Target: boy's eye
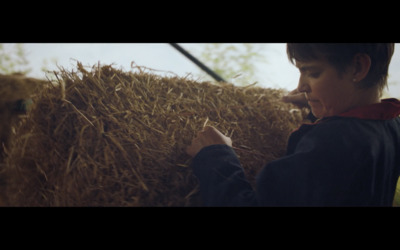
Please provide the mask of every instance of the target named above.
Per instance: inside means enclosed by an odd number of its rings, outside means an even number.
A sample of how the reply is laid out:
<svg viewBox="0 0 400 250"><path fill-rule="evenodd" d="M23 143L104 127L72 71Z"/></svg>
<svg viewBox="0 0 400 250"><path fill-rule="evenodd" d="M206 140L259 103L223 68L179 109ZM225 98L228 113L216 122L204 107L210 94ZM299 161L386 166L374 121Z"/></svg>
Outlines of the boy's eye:
<svg viewBox="0 0 400 250"><path fill-rule="evenodd" d="M308 74L310 75L308 76L315 78L319 77L320 76L320 72L312 72Z"/></svg>

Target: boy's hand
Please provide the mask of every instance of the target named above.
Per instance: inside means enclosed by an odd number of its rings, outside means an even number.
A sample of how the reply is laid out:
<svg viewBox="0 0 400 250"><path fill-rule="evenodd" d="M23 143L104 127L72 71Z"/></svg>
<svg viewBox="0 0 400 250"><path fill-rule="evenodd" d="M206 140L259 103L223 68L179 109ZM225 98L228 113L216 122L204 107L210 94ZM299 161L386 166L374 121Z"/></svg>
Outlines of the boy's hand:
<svg viewBox="0 0 400 250"><path fill-rule="evenodd" d="M191 145L186 148L186 153L191 156L193 157L203 148L211 145L220 144L225 144L231 147L232 147L232 139L224 135L219 131L215 128L211 126L206 126L202 131L198 132L197 137L196 137L192 140Z"/></svg>
<svg viewBox="0 0 400 250"><path fill-rule="evenodd" d="M296 88L287 95L282 98L282 101L287 103L291 103L299 107L299 108L308 107L308 103L305 95L303 92L299 92Z"/></svg>

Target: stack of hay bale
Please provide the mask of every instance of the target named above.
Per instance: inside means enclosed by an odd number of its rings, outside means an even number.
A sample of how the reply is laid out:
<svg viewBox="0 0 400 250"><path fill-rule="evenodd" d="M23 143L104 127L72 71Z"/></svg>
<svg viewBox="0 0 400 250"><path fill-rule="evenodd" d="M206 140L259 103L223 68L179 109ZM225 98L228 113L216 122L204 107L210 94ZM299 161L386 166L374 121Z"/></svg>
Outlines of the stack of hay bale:
<svg viewBox="0 0 400 250"><path fill-rule="evenodd" d="M232 138L234 147L250 180L254 183L254 177L264 164L284 155L288 136L303 120L305 112L294 108L291 104L282 103L280 99L286 91L256 87L239 87L226 83L216 84L197 81L181 77L165 77L146 72L139 68L135 71L125 72L109 65L92 67L89 71L78 62L76 71L59 70L56 82L50 82L33 98L33 105L27 117L15 128L16 135L7 149L7 156L1 170L6 181L7 205L12 206L202 206L197 181L189 167L191 159L184 151L196 134L205 124L214 126Z"/></svg>

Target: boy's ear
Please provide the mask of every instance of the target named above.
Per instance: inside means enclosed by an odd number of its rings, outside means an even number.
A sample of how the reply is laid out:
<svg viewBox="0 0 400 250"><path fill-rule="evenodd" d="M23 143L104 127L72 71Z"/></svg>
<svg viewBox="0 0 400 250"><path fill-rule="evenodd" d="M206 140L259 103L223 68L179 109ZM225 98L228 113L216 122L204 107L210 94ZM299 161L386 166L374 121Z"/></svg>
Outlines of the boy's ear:
<svg viewBox="0 0 400 250"><path fill-rule="evenodd" d="M353 81L355 82L359 82L363 80L367 75L370 69L371 65L371 59L369 55L363 53L359 53L355 55L353 61L354 68L353 75Z"/></svg>

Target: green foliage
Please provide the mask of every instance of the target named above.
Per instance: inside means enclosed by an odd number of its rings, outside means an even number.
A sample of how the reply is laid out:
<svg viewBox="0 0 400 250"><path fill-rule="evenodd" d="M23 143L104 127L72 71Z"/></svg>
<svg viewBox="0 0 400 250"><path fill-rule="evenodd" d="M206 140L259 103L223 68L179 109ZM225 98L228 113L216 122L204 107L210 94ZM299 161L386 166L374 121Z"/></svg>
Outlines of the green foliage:
<svg viewBox="0 0 400 250"><path fill-rule="evenodd" d="M248 85L254 83L257 78L257 71L255 65L260 62L267 62L261 53L264 48L262 44L234 44L210 43L205 45L199 57L200 61L206 64L210 68L227 81L240 85ZM202 72L202 76L206 76L206 73Z"/></svg>
<svg viewBox="0 0 400 250"><path fill-rule="evenodd" d="M26 57L26 53L24 49L23 44L0 44L0 74L6 74L19 73L26 74L30 72L31 68L28 67L29 63Z"/></svg>

